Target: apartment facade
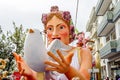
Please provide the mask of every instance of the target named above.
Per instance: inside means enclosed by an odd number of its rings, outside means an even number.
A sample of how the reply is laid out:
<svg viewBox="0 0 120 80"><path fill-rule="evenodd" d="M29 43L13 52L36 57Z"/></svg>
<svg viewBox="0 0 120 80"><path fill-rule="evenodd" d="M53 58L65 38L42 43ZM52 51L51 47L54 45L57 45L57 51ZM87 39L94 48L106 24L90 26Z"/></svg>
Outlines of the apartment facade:
<svg viewBox="0 0 120 80"><path fill-rule="evenodd" d="M92 15L91 14L89 19L86 27L86 31L90 32L91 34L91 39L94 39L95 40L95 44L93 46L97 48L94 48L93 54L98 54L100 55L100 59L98 58L97 62L99 59L101 63L101 70L100 68L101 74L101 79L106 79L104 78L109 77L109 79L111 79L115 80L116 75L120 75L120 0L98 0L98 2L94 8L95 9L94 12L95 12L94 16L97 16L95 17L90 17L92 16L94 15ZM96 27L96 40L92 33L94 32L94 27ZM91 13L94 11L92 9ZM95 26L92 24L96 24L96 26ZM93 21L91 20L96 19ZM96 53L94 53L95 51ZM96 58L97 60L97 57Z"/></svg>
<svg viewBox="0 0 120 80"><path fill-rule="evenodd" d="M93 59L93 63L91 75L91 80L101 80L101 71L100 60L100 56L99 51L100 45L99 41L100 43L99 38L98 36L97 38L97 24L98 26L97 22L98 24L97 19L95 8L96 7L93 7L89 17L89 19L86 26L86 32L90 32L90 39L91 39L95 42L93 43L88 43L89 46L90 44L93 49L92 51Z"/></svg>

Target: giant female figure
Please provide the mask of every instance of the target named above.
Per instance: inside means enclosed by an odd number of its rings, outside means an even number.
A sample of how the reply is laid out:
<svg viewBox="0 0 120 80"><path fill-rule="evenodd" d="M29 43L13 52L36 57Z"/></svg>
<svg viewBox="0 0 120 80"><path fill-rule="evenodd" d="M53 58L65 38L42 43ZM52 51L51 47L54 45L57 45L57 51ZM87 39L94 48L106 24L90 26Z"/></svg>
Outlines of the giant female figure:
<svg viewBox="0 0 120 80"><path fill-rule="evenodd" d="M52 52L48 52L48 54L53 60L54 58L54 62L50 61L45 61L45 65L50 65L44 69L46 69L45 77L46 75L46 80L51 80L49 79L58 80L72 80L73 78L77 78L81 80L90 80L90 75L89 70L91 69L92 65L92 56L89 49L80 47L72 47L71 45L71 49L67 50L66 53L67 53L65 57L59 49L57 50L56 51L59 56L54 55ZM73 40L75 36L74 33L74 28L72 24L71 26L71 17L70 12L66 11L59 11L58 7L56 6L52 6L50 11L52 12L45 14L42 15L42 21L44 25L45 33L46 33L48 46L53 40L57 39L64 43L64 44L69 46L69 45ZM25 62L21 57L14 53L16 60L18 63L18 68L21 74L27 78L25 79L32 80L39 80L38 77L42 76L40 75L38 76L38 73L29 68ZM52 72L57 72L53 74L50 73ZM47 73L48 71L49 73ZM55 75L56 74L58 75Z"/></svg>

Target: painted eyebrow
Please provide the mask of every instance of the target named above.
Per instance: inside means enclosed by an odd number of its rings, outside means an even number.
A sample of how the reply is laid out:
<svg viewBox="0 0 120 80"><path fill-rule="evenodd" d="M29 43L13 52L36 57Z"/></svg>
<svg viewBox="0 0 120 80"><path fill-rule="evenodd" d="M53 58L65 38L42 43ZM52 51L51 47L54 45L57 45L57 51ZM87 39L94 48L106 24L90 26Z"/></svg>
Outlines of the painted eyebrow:
<svg viewBox="0 0 120 80"><path fill-rule="evenodd" d="M52 26L53 28L53 25L49 25L47 26Z"/></svg>
<svg viewBox="0 0 120 80"><path fill-rule="evenodd" d="M59 23L61 24L57 24L57 26L55 27L57 27L63 23ZM53 25L49 25L47 26L52 26L53 28Z"/></svg>
<svg viewBox="0 0 120 80"><path fill-rule="evenodd" d="M61 23L56 26L57 27L63 23Z"/></svg>
<svg viewBox="0 0 120 80"><path fill-rule="evenodd" d="M62 26L66 27L66 25L62 23L58 24L56 27L60 26L58 25L64 25Z"/></svg>

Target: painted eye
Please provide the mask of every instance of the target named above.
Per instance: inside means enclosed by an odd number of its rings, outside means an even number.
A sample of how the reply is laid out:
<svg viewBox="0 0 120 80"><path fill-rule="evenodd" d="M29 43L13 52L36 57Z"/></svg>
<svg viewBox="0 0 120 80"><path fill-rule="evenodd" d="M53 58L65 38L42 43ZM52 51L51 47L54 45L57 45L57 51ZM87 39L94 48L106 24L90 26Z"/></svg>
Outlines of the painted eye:
<svg viewBox="0 0 120 80"><path fill-rule="evenodd" d="M48 28L48 30L52 30L52 28Z"/></svg>
<svg viewBox="0 0 120 80"><path fill-rule="evenodd" d="M64 26L60 26L60 29L64 29Z"/></svg>

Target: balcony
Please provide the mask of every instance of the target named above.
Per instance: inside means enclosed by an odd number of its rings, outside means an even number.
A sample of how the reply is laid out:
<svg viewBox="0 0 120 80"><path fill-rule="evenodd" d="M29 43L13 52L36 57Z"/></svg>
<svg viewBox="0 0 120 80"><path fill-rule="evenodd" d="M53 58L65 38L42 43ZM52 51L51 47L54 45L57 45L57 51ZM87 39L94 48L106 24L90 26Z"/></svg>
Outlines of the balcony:
<svg viewBox="0 0 120 80"><path fill-rule="evenodd" d="M90 15L90 21L91 23L95 22L96 18L97 18L95 10L95 7L93 7Z"/></svg>
<svg viewBox="0 0 120 80"><path fill-rule="evenodd" d="M89 20L86 27L86 31L88 31L89 32L92 27L91 23L92 25L93 21L94 23L96 19L97 18L95 10L95 7L93 7L91 13L89 17Z"/></svg>
<svg viewBox="0 0 120 80"><path fill-rule="evenodd" d="M97 34L99 37L104 36L106 36L111 30L114 26L113 19L113 15L112 11L107 11L103 18L103 19L99 25L98 24Z"/></svg>
<svg viewBox="0 0 120 80"><path fill-rule="evenodd" d="M95 37L96 39L97 35L97 24L95 23L93 23L93 25L91 33L91 38L94 38Z"/></svg>
<svg viewBox="0 0 120 80"><path fill-rule="evenodd" d="M107 42L105 46L101 49L100 50L100 55L102 59L105 59L115 55L116 53L117 45L117 41L116 40L112 40L112 41Z"/></svg>
<svg viewBox="0 0 120 80"><path fill-rule="evenodd" d="M96 6L96 15L99 16L103 16L107 10L109 6L112 1L113 0L98 0L98 2Z"/></svg>
<svg viewBox="0 0 120 80"><path fill-rule="evenodd" d="M117 41L117 51L120 52L120 37Z"/></svg>
<svg viewBox="0 0 120 80"><path fill-rule="evenodd" d="M91 32L90 31L92 27L92 23L91 25L90 20L87 21L86 30L87 32Z"/></svg>
<svg viewBox="0 0 120 80"><path fill-rule="evenodd" d="M116 5L114 11L113 9L113 14L114 16L113 21L116 21L120 16L120 0L119 1Z"/></svg>

